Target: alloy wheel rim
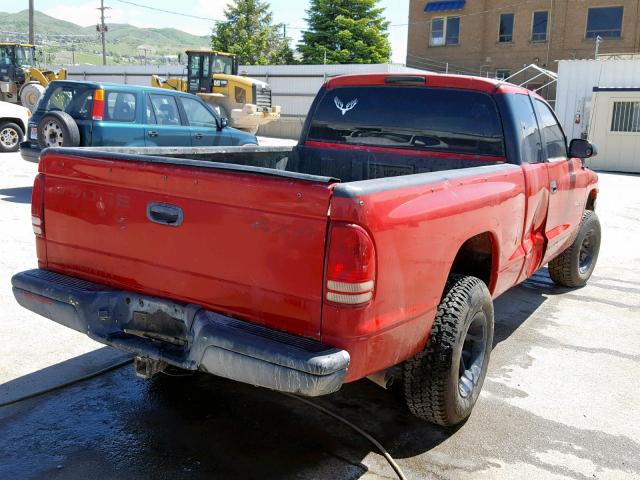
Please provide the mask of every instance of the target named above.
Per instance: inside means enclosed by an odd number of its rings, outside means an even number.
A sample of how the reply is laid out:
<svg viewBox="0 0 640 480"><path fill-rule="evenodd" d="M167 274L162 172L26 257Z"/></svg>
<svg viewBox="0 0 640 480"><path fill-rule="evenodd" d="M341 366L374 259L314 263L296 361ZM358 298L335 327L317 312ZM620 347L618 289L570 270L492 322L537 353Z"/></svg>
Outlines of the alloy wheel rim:
<svg viewBox="0 0 640 480"><path fill-rule="evenodd" d="M17 132L12 128L4 128L0 133L0 141L4 147L9 148L15 147L19 141L19 136Z"/></svg>
<svg viewBox="0 0 640 480"><path fill-rule="evenodd" d="M485 354L487 347L487 321L483 312L477 312L469 326L465 335L460 360L458 386L459 393L462 398L469 398L473 393L480 380L485 361Z"/></svg>
<svg viewBox="0 0 640 480"><path fill-rule="evenodd" d="M58 146L63 146L64 136L61 127L56 122L52 121L45 125L43 132L44 138L44 142L47 147Z"/></svg>

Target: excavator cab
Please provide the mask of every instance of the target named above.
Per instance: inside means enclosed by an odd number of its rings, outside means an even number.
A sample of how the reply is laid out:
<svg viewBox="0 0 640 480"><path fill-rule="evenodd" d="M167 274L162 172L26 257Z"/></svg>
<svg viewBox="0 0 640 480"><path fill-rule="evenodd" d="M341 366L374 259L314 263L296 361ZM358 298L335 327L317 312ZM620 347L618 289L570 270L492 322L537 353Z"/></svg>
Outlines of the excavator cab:
<svg viewBox="0 0 640 480"><path fill-rule="evenodd" d="M50 81L67 79L67 71L63 68L56 72L36 68L36 47L30 44L8 43L0 43L0 100L13 103L20 103L31 111L35 108L39 99Z"/></svg>
<svg viewBox="0 0 640 480"><path fill-rule="evenodd" d="M0 100L17 102L18 94L18 87L25 83L26 73L26 69L35 66L35 46L26 44L6 43L0 43Z"/></svg>
<svg viewBox="0 0 640 480"><path fill-rule="evenodd" d="M280 107L272 105L271 87L265 82L250 78L246 75L238 75L238 60L235 54L208 50L187 50L187 70L186 81L183 77L163 79L156 75L152 75L150 84L154 87L169 89L197 95L211 106L220 118L226 118L232 127L244 130L255 134L260 126L280 119Z"/></svg>
<svg viewBox="0 0 640 480"><path fill-rule="evenodd" d="M236 55L222 52L199 50L191 50L186 52L188 59L187 74L188 92L193 94L202 93L211 93L214 87L218 87L217 80L213 77L217 74L230 75L238 75L238 64Z"/></svg>

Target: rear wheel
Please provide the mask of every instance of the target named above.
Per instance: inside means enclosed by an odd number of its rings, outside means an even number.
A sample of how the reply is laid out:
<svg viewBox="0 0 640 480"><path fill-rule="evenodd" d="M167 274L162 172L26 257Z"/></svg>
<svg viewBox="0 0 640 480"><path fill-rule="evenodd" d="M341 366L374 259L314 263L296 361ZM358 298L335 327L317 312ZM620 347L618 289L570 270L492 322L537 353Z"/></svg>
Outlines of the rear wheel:
<svg viewBox="0 0 640 480"><path fill-rule="evenodd" d="M601 228L598 217L594 211L587 210L583 214L578 233L574 241L569 248L549 263L548 268L550 277L556 284L567 287L581 287L585 285L591 276L595 268L599 252L601 240Z"/></svg>
<svg viewBox="0 0 640 480"><path fill-rule="evenodd" d="M453 275L448 281L432 329L428 342L424 350L405 362L403 379L405 400L410 411L417 417L442 426L449 426L459 424L469 417L480 393L486 374L493 341L494 321L493 303L487 287L480 279L470 276Z"/></svg>
<svg viewBox="0 0 640 480"><path fill-rule="evenodd" d="M61 111L52 111L43 116L38 125L38 143L40 148L57 147L77 147L80 143L80 136L78 127L76 123L70 115Z"/></svg>
<svg viewBox="0 0 640 480"><path fill-rule="evenodd" d="M0 125L0 152L14 152L18 150L19 144L22 140L24 136L22 129L16 124L12 122L2 122Z"/></svg>

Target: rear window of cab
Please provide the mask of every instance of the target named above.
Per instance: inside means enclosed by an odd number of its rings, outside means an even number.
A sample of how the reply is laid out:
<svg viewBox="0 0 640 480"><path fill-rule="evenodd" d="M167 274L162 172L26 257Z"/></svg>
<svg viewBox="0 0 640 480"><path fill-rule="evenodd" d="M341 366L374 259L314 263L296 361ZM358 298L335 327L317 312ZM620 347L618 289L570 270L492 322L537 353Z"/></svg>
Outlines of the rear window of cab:
<svg viewBox="0 0 640 480"><path fill-rule="evenodd" d="M490 95L481 92L440 88L375 86L359 86L355 87L339 87L327 91L315 110L308 135L309 140L355 145L462 153L469 154L504 156L504 145L503 130L496 104Z"/></svg>

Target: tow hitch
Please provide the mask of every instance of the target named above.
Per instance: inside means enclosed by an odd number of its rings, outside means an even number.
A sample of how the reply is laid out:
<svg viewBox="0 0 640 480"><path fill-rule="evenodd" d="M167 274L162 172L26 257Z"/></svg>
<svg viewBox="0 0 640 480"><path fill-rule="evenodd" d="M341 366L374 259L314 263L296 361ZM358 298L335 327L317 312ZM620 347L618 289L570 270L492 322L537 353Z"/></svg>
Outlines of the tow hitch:
<svg viewBox="0 0 640 480"><path fill-rule="evenodd" d="M167 366L165 362L144 357L136 356L134 360L134 368L136 376L141 377L139 378L149 379L165 370Z"/></svg>

